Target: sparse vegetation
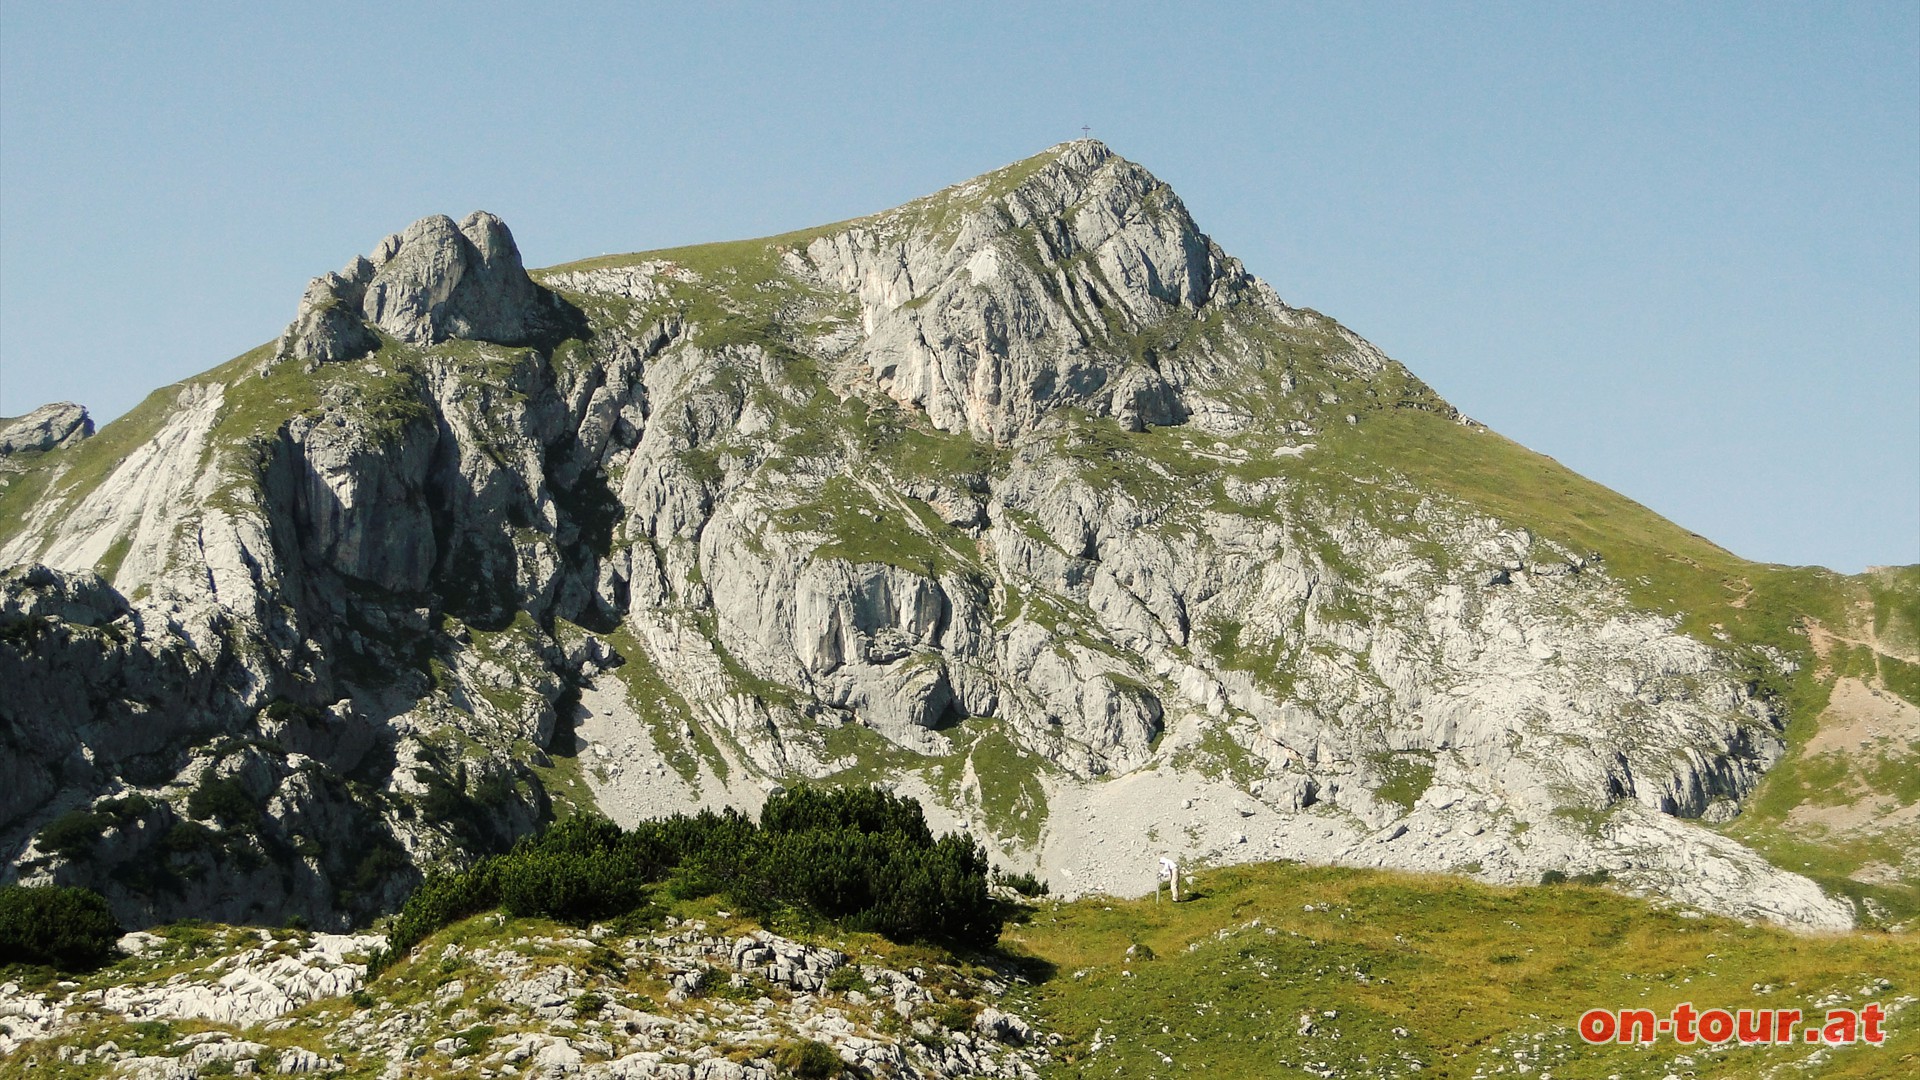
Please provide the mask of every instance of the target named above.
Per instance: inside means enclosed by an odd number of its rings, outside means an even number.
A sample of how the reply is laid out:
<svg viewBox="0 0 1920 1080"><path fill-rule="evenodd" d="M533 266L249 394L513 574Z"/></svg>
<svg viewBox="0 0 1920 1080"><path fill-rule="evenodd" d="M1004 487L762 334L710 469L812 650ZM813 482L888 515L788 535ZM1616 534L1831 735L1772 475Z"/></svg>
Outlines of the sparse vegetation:
<svg viewBox="0 0 1920 1080"><path fill-rule="evenodd" d="M260 808L239 779L232 777L218 777L210 770L203 774L199 782L189 795L187 803L188 815L199 820L218 820L222 825L232 828L246 830L256 827L260 819Z"/></svg>
<svg viewBox="0 0 1920 1080"><path fill-rule="evenodd" d="M800 1080L829 1080L842 1074L844 1066L838 1054L830 1046L814 1040L796 1040L782 1045L773 1056L774 1063Z"/></svg>

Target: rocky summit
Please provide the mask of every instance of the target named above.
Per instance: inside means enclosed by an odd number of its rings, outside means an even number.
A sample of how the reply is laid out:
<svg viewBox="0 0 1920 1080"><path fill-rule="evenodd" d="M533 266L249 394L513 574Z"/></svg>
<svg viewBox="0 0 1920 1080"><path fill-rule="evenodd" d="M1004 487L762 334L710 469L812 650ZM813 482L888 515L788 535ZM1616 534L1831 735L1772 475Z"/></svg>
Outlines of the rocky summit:
<svg viewBox="0 0 1920 1080"><path fill-rule="evenodd" d="M98 433L68 405L5 424L0 496L0 845L13 880L97 889L128 928L192 918L346 932L399 905L427 868L502 849L572 807L624 822L699 807L757 808L771 789L804 781L886 784L1062 894L1146 895L1164 855L1195 865L1283 859L1464 874L1497 884L1573 876L1709 912L1817 928L1897 922L1915 890L1915 791L1808 765L1834 750L1842 683L1893 737L1872 761L1902 762L1916 725L1915 572L1848 576L1745 562L1469 420L1347 327L1282 298L1206 236L1169 186L1095 141L1078 141L872 217L781 236L525 269L508 227L491 214L425 218L310 286L281 338L155 395ZM1807 816L1837 803L1880 807L1848 821Z"/></svg>

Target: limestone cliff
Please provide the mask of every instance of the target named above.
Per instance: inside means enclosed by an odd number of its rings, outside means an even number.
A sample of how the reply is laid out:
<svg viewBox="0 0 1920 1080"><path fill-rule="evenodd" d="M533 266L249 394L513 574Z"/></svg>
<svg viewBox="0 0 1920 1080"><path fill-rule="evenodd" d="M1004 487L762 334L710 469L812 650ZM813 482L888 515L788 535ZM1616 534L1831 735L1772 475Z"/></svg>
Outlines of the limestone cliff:
<svg viewBox="0 0 1920 1080"><path fill-rule="evenodd" d="M1159 852L1234 860L1277 856L1462 872L1501 882L1583 872L1720 911L1820 926L1848 925L1854 909L1708 827L1733 814L1786 744L1778 684L1797 659L1732 616L1716 633L1658 591L1713 574L1686 550L1641 567L1670 525L1479 428L1365 341L1321 314L1290 306L1204 235L1167 185L1093 141L1079 141L869 219L764 240L594 260L527 275L505 226L490 215L424 219L310 288L282 339L173 388L88 442L37 459L32 497L0 495L0 676L8 747L0 836L15 874L101 887L129 917L284 918L336 927L391 903L423 865L509 842L566 798L622 817L727 802L749 806L794 778L888 779L1064 890L1146 890Z"/></svg>

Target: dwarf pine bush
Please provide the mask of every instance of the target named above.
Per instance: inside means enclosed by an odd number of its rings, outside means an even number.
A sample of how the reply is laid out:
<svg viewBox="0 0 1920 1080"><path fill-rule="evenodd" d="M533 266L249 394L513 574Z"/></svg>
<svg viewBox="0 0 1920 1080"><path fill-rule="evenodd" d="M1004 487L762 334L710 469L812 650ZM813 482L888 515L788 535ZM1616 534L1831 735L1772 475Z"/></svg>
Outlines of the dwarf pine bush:
<svg viewBox="0 0 1920 1080"><path fill-rule="evenodd" d="M935 839L917 802L874 788L827 790L805 786L777 793L766 802L758 822L730 809L649 820L628 831L602 818L577 814L461 872L432 874L409 899L389 927L389 947L373 959L376 972L392 963L429 934L461 918L499 907L514 916L538 916L578 923L615 918L646 907L653 885L682 900L717 895L745 913L762 918L789 911L903 941L928 940L986 949L996 942L1007 915L989 891L990 862L979 843L955 833Z"/></svg>

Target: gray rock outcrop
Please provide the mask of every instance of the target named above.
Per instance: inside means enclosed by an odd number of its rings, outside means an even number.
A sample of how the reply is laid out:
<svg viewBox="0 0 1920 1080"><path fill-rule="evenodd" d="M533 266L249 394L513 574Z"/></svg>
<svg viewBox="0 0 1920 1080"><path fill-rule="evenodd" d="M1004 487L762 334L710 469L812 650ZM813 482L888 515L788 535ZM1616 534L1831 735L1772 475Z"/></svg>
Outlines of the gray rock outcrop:
<svg viewBox="0 0 1920 1080"><path fill-rule="evenodd" d="M363 956L382 939L209 927L192 950L158 937L122 967L138 974L121 985L83 989L70 982L30 987L0 982L0 1053L29 1071L52 1063L131 1079L169 1080L205 1075L449 1074L464 1069L589 1080L782 1080L795 1074L777 1060L779 1046L805 1040L826 1045L849 1066L880 1080L1036 1079L1058 1038L1024 1015L1003 982L927 958L902 971L872 953L852 957L759 930L734 937L696 921L672 925L651 936L623 938L600 926L580 937L529 936L509 930L490 941L445 945L435 960L455 976L397 1009L391 977L365 985ZM632 975L670 984L665 1002L622 993ZM991 999L972 1028L952 1026L951 1010ZM301 1017L287 1014L324 998L343 1005ZM841 967L858 976L835 988L826 979ZM142 1047L122 1047L137 1031Z"/></svg>
<svg viewBox="0 0 1920 1080"><path fill-rule="evenodd" d="M83 407L70 402L61 402L42 406L20 417L0 422L0 455L34 451L45 451L74 445L95 433L93 421Z"/></svg>
<svg viewBox="0 0 1920 1080"><path fill-rule="evenodd" d="M509 229L497 216L478 210L457 224L443 214L427 217L382 241L370 257L357 257L343 269L311 281L294 321L280 339L277 355L315 362L343 361L378 349L381 334L409 344L432 344L458 338L512 345L526 343L555 324L555 300L528 277Z"/></svg>

